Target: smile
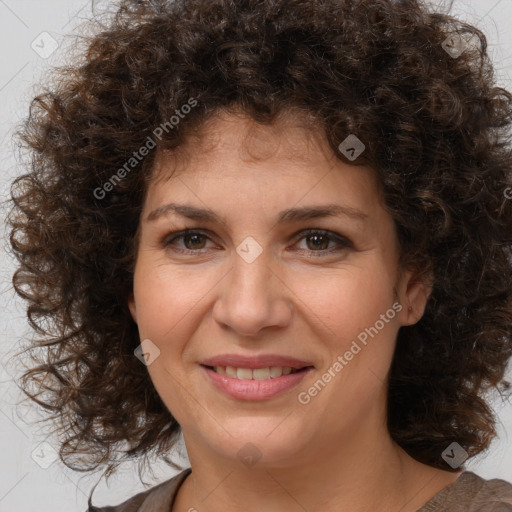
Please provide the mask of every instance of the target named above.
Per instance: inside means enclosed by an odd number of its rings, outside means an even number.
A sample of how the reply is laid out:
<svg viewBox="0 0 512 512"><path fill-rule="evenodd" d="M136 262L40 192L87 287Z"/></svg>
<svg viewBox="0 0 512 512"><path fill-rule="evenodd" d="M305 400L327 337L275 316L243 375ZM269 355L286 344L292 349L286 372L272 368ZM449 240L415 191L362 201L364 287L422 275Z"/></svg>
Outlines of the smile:
<svg viewBox="0 0 512 512"><path fill-rule="evenodd" d="M211 367L216 373L241 380L266 380L276 378L293 373L297 373L299 370L287 366L283 367L277 366L252 369L248 368L238 368L230 366L214 366L216 367Z"/></svg>

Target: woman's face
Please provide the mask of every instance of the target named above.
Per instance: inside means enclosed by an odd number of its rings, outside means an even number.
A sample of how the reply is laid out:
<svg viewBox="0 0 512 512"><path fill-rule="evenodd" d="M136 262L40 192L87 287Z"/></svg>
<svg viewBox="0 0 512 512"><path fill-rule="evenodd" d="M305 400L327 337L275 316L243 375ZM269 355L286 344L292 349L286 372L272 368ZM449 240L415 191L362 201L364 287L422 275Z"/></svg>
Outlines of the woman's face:
<svg viewBox="0 0 512 512"><path fill-rule="evenodd" d="M382 206L372 169L348 165L337 159L320 132L303 129L296 120L265 127L228 114L208 122L201 140L190 140L181 155L160 154L156 164L158 178L150 185L141 218L139 246L130 308L144 344L150 376L161 398L182 427L187 447L205 455L231 459L245 455L261 457L260 464L285 464L292 456L306 460L332 450L334 440L353 439L359 434L384 436L387 376L399 327L417 322L423 311L429 291L408 272L398 273L398 246L393 220ZM197 230L195 234L172 239L184 229ZM333 214L312 213L311 209L325 210L338 208ZM306 230L323 230L327 233L308 234ZM206 367L219 366L218 373ZM198 211L209 210L209 218Z"/></svg>

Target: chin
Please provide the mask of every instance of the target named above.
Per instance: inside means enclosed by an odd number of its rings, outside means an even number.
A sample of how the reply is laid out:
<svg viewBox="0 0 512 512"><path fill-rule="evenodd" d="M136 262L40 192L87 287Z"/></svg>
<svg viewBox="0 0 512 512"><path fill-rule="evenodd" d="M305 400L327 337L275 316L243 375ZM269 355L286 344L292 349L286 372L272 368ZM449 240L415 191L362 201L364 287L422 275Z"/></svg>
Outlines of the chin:
<svg viewBox="0 0 512 512"><path fill-rule="evenodd" d="M281 417L249 418L239 417L221 423L224 428L217 429L218 436L214 439L210 436L205 440L221 457L241 462L249 468L256 467L260 469L290 466L291 462L305 449L307 442L307 434L304 425L298 425L293 423L293 415Z"/></svg>

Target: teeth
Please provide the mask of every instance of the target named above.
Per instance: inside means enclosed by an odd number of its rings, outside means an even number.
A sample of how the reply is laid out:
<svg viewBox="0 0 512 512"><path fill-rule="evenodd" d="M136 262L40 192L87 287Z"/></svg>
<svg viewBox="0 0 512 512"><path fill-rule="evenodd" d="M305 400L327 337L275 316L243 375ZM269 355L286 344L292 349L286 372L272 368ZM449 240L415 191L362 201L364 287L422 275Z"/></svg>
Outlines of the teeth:
<svg viewBox="0 0 512 512"><path fill-rule="evenodd" d="M231 378L236 378L242 380L267 380L273 378L277 378L283 375L287 375L293 372L294 373L299 370L294 370L290 367L269 367L254 369L254 370L246 368L237 368L229 366L225 367L221 366L215 366L214 371L219 374L227 376Z"/></svg>
<svg viewBox="0 0 512 512"><path fill-rule="evenodd" d="M245 380L252 379L253 377L253 371L250 369L241 368L237 368L236 370L237 378L241 380Z"/></svg>
<svg viewBox="0 0 512 512"><path fill-rule="evenodd" d="M255 369L252 371L253 377L256 380L266 380L270 378L270 368L263 368L259 369Z"/></svg>
<svg viewBox="0 0 512 512"><path fill-rule="evenodd" d="M237 376L237 372L236 368L228 366L227 368L226 366L225 372L228 377L234 378L238 378Z"/></svg>
<svg viewBox="0 0 512 512"><path fill-rule="evenodd" d="M273 378L280 377L283 373L283 368L281 367L271 367L270 370L270 377Z"/></svg>

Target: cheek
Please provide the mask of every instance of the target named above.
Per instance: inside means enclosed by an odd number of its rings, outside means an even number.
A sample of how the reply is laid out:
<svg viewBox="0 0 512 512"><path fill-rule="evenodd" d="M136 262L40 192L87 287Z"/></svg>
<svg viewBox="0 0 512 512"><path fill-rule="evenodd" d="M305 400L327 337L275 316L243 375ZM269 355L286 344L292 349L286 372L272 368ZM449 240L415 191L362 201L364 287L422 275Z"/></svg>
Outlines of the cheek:
<svg viewBox="0 0 512 512"><path fill-rule="evenodd" d="M205 280L199 277L197 272L186 272L164 265L145 262L141 260L134 277L134 287L137 310L138 327L141 340L148 339L158 348L159 355L147 368L154 387L170 412L182 425L187 425L188 416L184 412L189 410L194 401L189 399L188 393L184 392L183 383L186 379L188 368L183 368L183 355L187 347L188 340L192 339L199 325L198 316L202 297L205 301Z"/></svg>
<svg viewBox="0 0 512 512"><path fill-rule="evenodd" d="M134 279L135 296L137 307L138 325L144 336L163 341L169 338L179 339L173 331L191 323L189 319L194 316L194 312L200 307L201 299L206 300L207 290L212 288L207 282L205 273L187 271L163 265L154 265L145 267L141 265L140 271L136 272Z"/></svg>
<svg viewBox="0 0 512 512"><path fill-rule="evenodd" d="M294 303L303 309L303 314L312 319L316 317L320 320L331 337L348 336L353 336L365 328L373 325L385 311L393 305L393 281L377 267L372 268L368 267L340 269L322 275L318 274L309 276L305 275L298 276L291 287L298 300Z"/></svg>
<svg viewBox="0 0 512 512"><path fill-rule="evenodd" d="M398 327L396 310L401 306L394 301L393 287L394 283L385 272L366 267L359 269L353 268L347 271L337 272L316 281L316 287L308 287L304 283L300 289L300 296L305 305L304 314L310 321L311 333L327 350L323 369L327 370L338 361L344 367L336 374L344 376L335 380L345 388L364 390L370 379L378 387L378 379L384 380L392 360Z"/></svg>

